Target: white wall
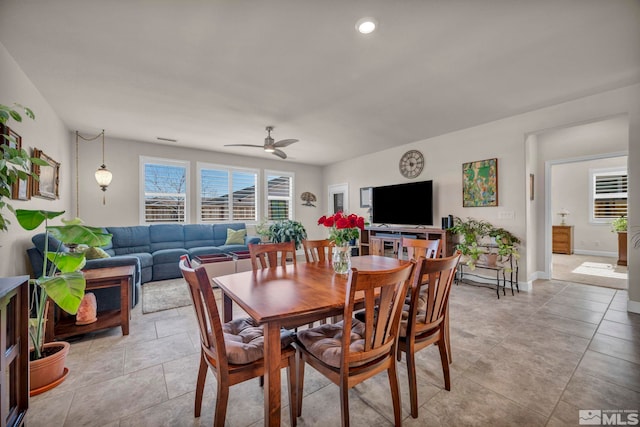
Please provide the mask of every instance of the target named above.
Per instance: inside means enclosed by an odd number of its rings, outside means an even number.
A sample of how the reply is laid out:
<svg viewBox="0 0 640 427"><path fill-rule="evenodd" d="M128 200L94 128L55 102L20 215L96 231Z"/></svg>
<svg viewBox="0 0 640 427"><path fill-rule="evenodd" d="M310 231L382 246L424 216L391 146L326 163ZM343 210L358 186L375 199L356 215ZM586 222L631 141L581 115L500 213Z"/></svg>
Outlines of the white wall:
<svg viewBox="0 0 640 427"><path fill-rule="evenodd" d="M321 168L317 166L306 165L285 161L233 155L160 144L109 138L107 128L105 142L105 163L113 175L113 180L106 193L106 205L102 204L102 192L95 181L94 172L100 165L102 160L101 139L90 142L79 140L79 216L88 224L105 226L140 225L140 210L139 163L140 156L189 161L190 167L190 184L191 194L189 206L190 223L197 223L196 201L197 171L196 163L200 162L259 169L262 178L265 170L295 173L294 192L294 218L303 223L311 238L319 238L323 235L316 225L316 221L323 213L321 205L316 203L316 207L302 206L301 194L306 191L314 193L318 198L322 198L323 188ZM82 136L91 137L96 135L102 130L96 130L95 134ZM264 203L260 203L260 210L263 211ZM73 161L75 165L75 150ZM73 136L75 146L75 133Z"/></svg>
<svg viewBox="0 0 640 427"><path fill-rule="evenodd" d="M596 255L617 257L617 233L612 233L610 223L594 223L590 221L590 170L616 167L627 168L627 157L623 156L596 160L556 164L551 167L552 184L551 197L551 212L554 225L560 225L561 217L557 213L566 208L570 213L566 218L566 224L574 226L574 252L578 254Z"/></svg>
<svg viewBox="0 0 640 427"><path fill-rule="evenodd" d="M535 277L536 266L545 264L539 253L528 253L528 239L535 235L537 239L545 239L544 221L526 220L527 212L545 212L545 192L542 172L537 167L535 193L536 205L534 210L528 202L529 171L536 165L527 156L535 155L543 163L547 160L544 153L536 152L524 143L528 136L547 130L596 121L625 114L629 119L629 132L628 137L630 170L640 163L640 84L610 91L463 130L409 144L362 157L357 160L348 160L328 166L324 173L326 185L344 182L350 182L350 210L362 213L357 204L356 190L361 186L378 185L405 182L398 170L398 161L405 150L416 149L422 151L426 158L425 170L417 179L422 180L433 179L435 187L434 202L434 220L447 214L484 219L509 230L523 239L524 248L520 266L520 280L532 281ZM499 161L499 207L462 208L461 173L462 163L496 157ZM638 263L639 250L630 252L629 293L634 301L640 301L640 271L630 264ZM630 223L640 225L640 202L631 200ZM590 154L588 146L584 154L580 153L583 147L566 147L573 156ZM631 183L630 198L640 199L640 190ZM500 212L514 213L514 220L502 220L498 218ZM637 172L630 171L630 183L640 182ZM527 223L532 229L526 232ZM404 208L414 208L417 203Z"/></svg>
<svg viewBox="0 0 640 427"><path fill-rule="evenodd" d="M36 117L35 121L25 119L20 124L12 120L7 124L22 137L22 147L30 153L35 146L56 161L61 162L60 177L60 200L48 200L34 197L29 201L13 201L9 203L16 209L40 209L54 211L68 211L70 207L71 179L69 156L70 148L68 133L64 125L50 106L8 53L4 46L0 43L0 103L10 106L17 102L32 109ZM12 213L5 208L3 212L12 223L8 232L0 232L0 277L26 274L28 271L25 250L31 246L30 239L34 232L27 232L21 229ZM40 230L44 230L43 225Z"/></svg>

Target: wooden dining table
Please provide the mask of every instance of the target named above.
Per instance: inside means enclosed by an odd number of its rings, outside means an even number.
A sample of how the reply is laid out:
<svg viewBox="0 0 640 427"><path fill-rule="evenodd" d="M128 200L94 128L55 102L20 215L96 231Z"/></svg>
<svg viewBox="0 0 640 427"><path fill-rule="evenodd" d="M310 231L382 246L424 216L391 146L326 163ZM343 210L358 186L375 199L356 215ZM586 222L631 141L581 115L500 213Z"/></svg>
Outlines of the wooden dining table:
<svg viewBox="0 0 640 427"><path fill-rule="evenodd" d="M325 263L311 262L301 262L294 265L281 266L214 277L211 281L220 288L223 294L223 317L225 322L232 320L232 307L233 301L255 320L264 326L264 357L265 361L264 392L264 425L269 426L279 426L281 415L280 331L282 327L291 328L334 315L342 313L344 308L348 275L335 274L330 261ZM377 271L395 268L408 262L394 258L372 255L351 257L351 267L365 271Z"/></svg>

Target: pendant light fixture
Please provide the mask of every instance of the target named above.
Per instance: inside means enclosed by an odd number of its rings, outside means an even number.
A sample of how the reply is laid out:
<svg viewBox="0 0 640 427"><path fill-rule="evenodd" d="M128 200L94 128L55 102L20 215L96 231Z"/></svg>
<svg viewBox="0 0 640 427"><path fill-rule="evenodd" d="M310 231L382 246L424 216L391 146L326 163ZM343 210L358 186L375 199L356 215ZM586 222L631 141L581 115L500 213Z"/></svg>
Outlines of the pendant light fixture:
<svg viewBox="0 0 640 427"><path fill-rule="evenodd" d="M105 154L104 129L101 134L102 136L102 164L95 173L95 178L98 184L101 188L103 192L106 192L107 188L110 184L112 180L112 174L106 167L104 157L105 159ZM103 198L103 205L104 203L104 196Z"/></svg>
<svg viewBox="0 0 640 427"><path fill-rule="evenodd" d="M106 192L108 187L111 182L113 177L111 171L108 170L105 163L105 133L104 128L101 133L96 136L92 138L82 137L77 130L76 133L76 149L77 151L78 139L86 141L93 141L101 137L102 139L102 162L101 166L97 169L94 175L97 182L103 192L103 205L106 204L106 200L104 192ZM76 210L79 210L79 205ZM78 189L75 190L78 192Z"/></svg>

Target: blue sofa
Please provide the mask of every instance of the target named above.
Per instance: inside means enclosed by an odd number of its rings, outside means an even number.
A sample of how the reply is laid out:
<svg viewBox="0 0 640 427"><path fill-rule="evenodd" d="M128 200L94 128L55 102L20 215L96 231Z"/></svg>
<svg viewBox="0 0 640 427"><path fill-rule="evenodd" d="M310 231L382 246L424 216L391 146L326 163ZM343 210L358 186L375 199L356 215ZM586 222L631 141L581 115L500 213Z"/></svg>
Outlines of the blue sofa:
<svg viewBox="0 0 640 427"><path fill-rule="evenodd" d="M136 305L140 298L140 286L147 282L181 277L179 266L180 256L185 255L192 257L209 254L248 250L248 244L261 242L259 236L246 236L243 244L225 244L227 239L227 229L238 230L246 229L245 223L230 223L226 224L154 224L146 226L114 227L105 227L105 231L113 235L111 243L102 248L111 257L88 260L84 269L90 269L124 265L136 265L136 270L132 292L132 307ZM34 247L27 250L28 255L34 275L38 276L42 270L45 233L35 235L32 239ZM96 293L99 310L110 308L115 304L119 304L119 296L112 289L104 289L102 294ZM50 236L49 247L52 251L61 243ZM62 250L69 250L62 245Z"/></svg>

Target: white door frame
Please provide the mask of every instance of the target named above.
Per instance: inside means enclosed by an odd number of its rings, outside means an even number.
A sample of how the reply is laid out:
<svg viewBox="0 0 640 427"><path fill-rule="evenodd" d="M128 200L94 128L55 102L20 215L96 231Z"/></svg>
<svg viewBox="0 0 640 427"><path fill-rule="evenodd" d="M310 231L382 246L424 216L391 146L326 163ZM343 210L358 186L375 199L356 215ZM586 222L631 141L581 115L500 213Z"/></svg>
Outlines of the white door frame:
<svg viewBox="0 0 640 427"><path fill-rule="evenodd" d="M328 212L331 216L336 212L335 199L335 195L342 194L343 200L343 211L346 212L349 210L349 188L348 183L344 183L340 184L329 185L328 188L329 197L328 200Z"/></svg>

